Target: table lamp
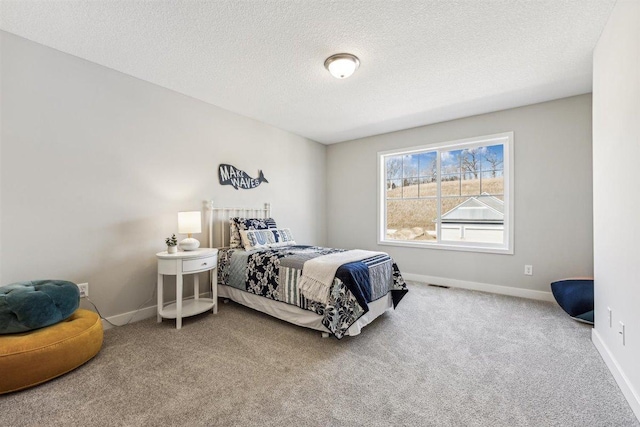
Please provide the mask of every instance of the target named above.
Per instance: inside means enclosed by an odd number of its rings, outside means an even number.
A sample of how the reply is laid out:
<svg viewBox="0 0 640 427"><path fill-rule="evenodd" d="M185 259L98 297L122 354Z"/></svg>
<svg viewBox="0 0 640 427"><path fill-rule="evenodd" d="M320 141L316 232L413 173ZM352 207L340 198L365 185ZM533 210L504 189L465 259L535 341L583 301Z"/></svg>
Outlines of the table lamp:
<svg viewBox="0 0 640 427"><path fill-rule="evenodd" d="M191 212L178 212L178 234L187 234L188 237L184 239L179 243L182 250L187 251L195 250L200 246L200 242L196 239L191 237L193 233L201 233L201 211L195 211Z"/></svg>

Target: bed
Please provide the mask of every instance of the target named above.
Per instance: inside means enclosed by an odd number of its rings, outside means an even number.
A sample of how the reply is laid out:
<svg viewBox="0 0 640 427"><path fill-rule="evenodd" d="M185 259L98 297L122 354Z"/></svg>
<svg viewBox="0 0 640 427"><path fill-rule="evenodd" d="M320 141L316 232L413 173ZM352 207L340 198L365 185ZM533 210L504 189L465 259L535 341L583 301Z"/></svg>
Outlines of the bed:
<svg viewBox="0 0 640 427"><path fill-rule="evenodd" d="M395 262L386 253L327 248L296 243L289 229L279 227L271 215L270 203L259 209L213 207L212 201L206 201L209 237L209 246L219 248L217 276L211 278L217 287L218 297L231 300L290 323L319 331L325 336L332 335L339 339L348 336L358 335L365 326L384 313L393 310L407 292L407 287ZM325 276L321 283L314 281L313 268L319 268Z"/></svg>

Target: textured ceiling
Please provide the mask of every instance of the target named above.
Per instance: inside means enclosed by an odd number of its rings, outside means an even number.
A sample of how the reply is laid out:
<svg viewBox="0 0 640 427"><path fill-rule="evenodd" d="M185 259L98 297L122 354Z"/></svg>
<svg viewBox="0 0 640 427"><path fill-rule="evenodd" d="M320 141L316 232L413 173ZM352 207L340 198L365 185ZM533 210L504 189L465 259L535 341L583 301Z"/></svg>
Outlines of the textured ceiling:
<svg viewBox="0 0 640 427"><path fill-rule="evenodd" d="M266 1L25 1L1 0L0 5L0 29L312 139L324 143L331 143L589 92L591 91L592 51L616 0L568 0L356 1L352 0ZM338 81L323 68L325 58L339 52L351 52L361 59L361 68L350 78Z"/></svg>

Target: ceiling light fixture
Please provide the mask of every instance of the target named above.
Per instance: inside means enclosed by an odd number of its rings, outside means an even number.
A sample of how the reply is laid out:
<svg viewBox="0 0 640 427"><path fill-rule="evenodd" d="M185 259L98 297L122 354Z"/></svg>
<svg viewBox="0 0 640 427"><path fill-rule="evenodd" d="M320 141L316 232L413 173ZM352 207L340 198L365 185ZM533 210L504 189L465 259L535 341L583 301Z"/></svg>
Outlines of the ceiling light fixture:
<svg viewBox="0 0 640 427"><path fill-rule="evenodd" d="M360 62L358 58L354 55L346 53L338 53L340 54L335 54L327 58L324 63L325 68L335 77L339 79L343 79L350 76L358 69Z"/></svg>

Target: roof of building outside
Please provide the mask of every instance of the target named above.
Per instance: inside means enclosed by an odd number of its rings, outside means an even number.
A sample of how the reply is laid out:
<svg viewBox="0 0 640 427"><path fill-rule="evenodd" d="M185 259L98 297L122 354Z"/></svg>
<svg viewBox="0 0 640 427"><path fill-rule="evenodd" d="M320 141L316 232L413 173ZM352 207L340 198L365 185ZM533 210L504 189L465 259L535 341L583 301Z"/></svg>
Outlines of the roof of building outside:
<svg viewBox="0 0 640 427"><path fill-rule="evenodd" d="M487 193L481 193L483 195L471 197L441 216L441 223L485 223L500 224L504 223L504 201L501 200Z"/></svg>

